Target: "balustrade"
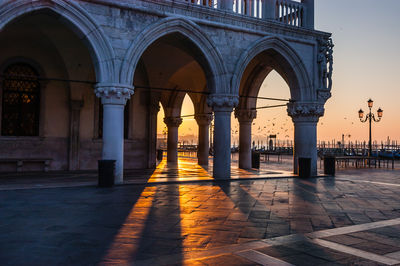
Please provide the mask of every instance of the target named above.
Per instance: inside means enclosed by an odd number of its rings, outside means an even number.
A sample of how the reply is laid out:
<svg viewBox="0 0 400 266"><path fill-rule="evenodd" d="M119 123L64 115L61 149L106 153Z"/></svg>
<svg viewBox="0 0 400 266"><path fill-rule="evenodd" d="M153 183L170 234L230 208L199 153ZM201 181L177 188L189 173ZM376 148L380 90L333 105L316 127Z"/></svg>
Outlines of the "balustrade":
<svg viewBox="0 0 400 266"><path fill-rule="evenodd" d="M180 0L195 5L218 9L224 9L231 10L236 13L262 19L269 19L293 26L300 27L305 27L306 21L305 16L306 18L307 7L304 3L291 0ZM312 11L309 15L313 15Z"/></svg>
<svg viewBox="0 0 400 266"><path fill-rule="evenodd" d="M194 4L195 5L199 5L212 8L218 8L217 3L219 1L215 0L182 0L182 1Z"/></svg>
<svg viewBox="0 0 400 266"><path fill-rule="evenodd" d="M275 19L279 21L289 25L301 27L304 26L305 8L301 3L293 1L287 0L276 0L275 9Z"/></svg>

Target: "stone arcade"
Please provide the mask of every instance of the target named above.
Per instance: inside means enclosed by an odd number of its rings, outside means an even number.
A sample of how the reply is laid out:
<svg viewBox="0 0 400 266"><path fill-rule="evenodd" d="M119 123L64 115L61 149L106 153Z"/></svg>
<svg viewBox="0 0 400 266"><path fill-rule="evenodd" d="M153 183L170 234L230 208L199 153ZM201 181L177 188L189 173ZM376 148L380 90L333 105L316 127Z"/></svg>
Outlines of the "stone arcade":
<svg viewBox="0 0 400 266"><path fill-rule="evenodd" d="M16 168L8 159L25 158L28 162L18 168L23 171L36 169L41 159L52 160L48 170L83 170L96 169L98 159L116 159L116 183L123 183L123 169L142 169L156 167L157 115L161 104L165 112L165 122L168 127L168 162L177 161L177 141L182 101L187 91L194 104L196 120L199 126L199 142L198 159L200 164L208 164L209 130L210 122L214 118L214 160L213 177L218 178L230 178L230 120L233 110L240 123L240 151L239 166L244 169L251 167L251 122L256 117L255 104L257 95L263 80L274 69L282 76L289 86L292 101L288 105L288 115L292 117L295 129L294 172L297 172L298 157L312 158L312 174L316 174L316 130L318 120L324 113L324 104L330 96L332 67L332 44L330 34L314 30L314 0L291 1L287 0L174 0L67 0L0 0L0 116L1 120L0 151L0 170L8 171ZM171 88L162 91L148 88Z"/></svg>

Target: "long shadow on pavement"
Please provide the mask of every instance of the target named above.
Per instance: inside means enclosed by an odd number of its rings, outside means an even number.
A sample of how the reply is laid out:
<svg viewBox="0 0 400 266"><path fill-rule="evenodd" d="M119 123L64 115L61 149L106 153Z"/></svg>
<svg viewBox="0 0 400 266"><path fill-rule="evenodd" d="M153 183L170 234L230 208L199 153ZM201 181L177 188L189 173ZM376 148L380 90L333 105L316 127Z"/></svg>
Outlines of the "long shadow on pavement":
<svg viewBox="0 0 400 266"><path fill-rule="evenodd" d="M180 224L181 219L180 210L181 207L179 185L160 185L155 192L153 200L146 220L138 243L138 248L136 254L133 254L133 260L143 260L170 254L177 254L176 259L182 262L183 256L180 260L178 256L182 253L182 248L184 237L182 234Z"/></svg>
<svg viewBox="0 0 400 266"><path fill-rule="evenodd" d="M99 263L112 246L113 242L123 226L133 207L142 196L145 186L134 186L130 187L119 187L102 189L90 187L74 188L39 189L4 191L0 192L0 260L2 265L86 265ZM132 239L127 239L128 243Z"/></svg>
<svg viewBox="0 0 400 266"><path fill-rule="evenodd" d="M322 210L318 204L316 194L318 192L316 186L316 179L301 180L299 179L293 179L293 183L289 185L288 190L279 191L279 187L269 191L275 195L262 195L264 192L255 196L251 195L252 186L255 186L258 182L250 181L237 183L223 182L216 182L230 199L232 200L242 213L248 215L248 225L244 231L242 231L241 237L258 238L266 238L299 233L307 233L313 231L311 219L309 214L318 216ZM287 262L297 265L305 265L327 263L334 261L338 259L338 254L327 250L307 241L300 241L283 246L281 245L260 249L259 251L282 259ZM268 180L263 184L266 186L276 181ZM329 228L333 225L329 224L324 226ZM290 188L292 184L292 194ZM286 196L286 191L290 192Z"/></svg>

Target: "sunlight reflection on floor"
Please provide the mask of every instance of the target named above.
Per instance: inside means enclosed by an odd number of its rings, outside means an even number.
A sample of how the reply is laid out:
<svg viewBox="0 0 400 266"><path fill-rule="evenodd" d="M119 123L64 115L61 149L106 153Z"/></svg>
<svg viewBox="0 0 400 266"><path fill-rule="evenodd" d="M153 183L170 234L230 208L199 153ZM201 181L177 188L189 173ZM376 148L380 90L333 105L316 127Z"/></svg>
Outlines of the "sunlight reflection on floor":
<svg viewBox="0 0 400 266"><path fill-rule="evenodd" d="M147 181L150 183L156 182L171 181L177 181L198 180L208 180L212 181L213 179L209 172L205 170L202 166L198 165L196 161L192 158L183 158L179 157L177 162L172 163L168 162L164 158L157 167L150 179Z"/></svg>
<svg viewBox="0 0 400 266"><path fill-rule="evenodd" d="M261 230L255 227L259 221L249 218L250 206L240 205L255 202L256 195L252 195L252 190L245 187L240 188L236 185L222 184L215 186L209 186L177 184L169 187L156 187L150 186L145 188L122 225L102 260L103 263L120 264L129 264L136 260L139 255L148 252L142 250L143 244L157 234L157 230L169 233L177 242L177 247L173 251L182 254L182 261L188 259L184 254L189 251L196 250L203 250L214 247L235 243L237 238L243 233L241 226L248 227L246 234L252 235L247 241L254 237L264 237L265 229ZM197 159L189 157L180 157L176 163L168 163L164 157L148 180L150 184L154 182L199 180L214 181L211 174L212 166L203 167L197 164ZM233 169L232 179L257 177L267 173L266 171ZM152 243L149 249L155 249L158 245L167 250L169 243ZM268 204L259 207L269 214ZM174 227L174 231L168 232L168 226ZM226 228L227 231L219 231L220 227ZM268 202L258 202L263 205ZM153 222L159 223L154 227ZM166 221L172 222L169 226ZM283 173L272 172L279 175ZM164 223L163 218L167 218Z"/></svg>
<svg viewBox="0 0 400 266"><path fill-rule="evenodd" d="M141 194L139 198L132 208L128 216L112 242L106 254L103 258L102 261L106 263L119 264L126 264L132 261L138 250L143 231L145 227L148 215L153 204L154 198L157 188L155 187L146 187Z"/></svg>
<svg viewBox="0 0 400 266"><path fill-rule="evenodd" d="M167 162L165 157L159 164L148 181L148 183L163 182L198 181L214 181L212 174L213 170L212 159L208 166L201 166L197 164L197 159L193 157L189 157L179 156L177 162ZM266 178L286 177L293 176L292 172L278 170L280 171L272 170L274 171L269 170L264 166L260 169L250 169L248 170L240 169L232 162L230 179L243 179Z"/></svg>

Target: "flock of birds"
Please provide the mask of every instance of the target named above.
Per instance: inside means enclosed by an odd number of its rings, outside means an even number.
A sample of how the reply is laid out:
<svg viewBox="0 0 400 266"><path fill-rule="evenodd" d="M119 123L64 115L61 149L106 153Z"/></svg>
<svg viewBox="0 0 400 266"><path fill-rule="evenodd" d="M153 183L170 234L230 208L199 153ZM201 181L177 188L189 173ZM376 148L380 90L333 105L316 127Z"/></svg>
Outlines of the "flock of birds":
<svg viewBox="0 0 400 266"><path fill-rule="evenodd" d="M252 132L253 136L260 138L266 138L270 135L277 135L277 139L280 135L280 137L285 139L289 139L292 131L293 133L293 124L288 116L282 123L278 121L276 117L262 121L262 119L257 119L260 121L255 120L252 124ZM231 132L233 137L238 136L239 132L239 125L237 120L236 121L233 125ZM189 134L194 134L192 128L188 128ZM354 125L354 122L350 122L345 116L343 119L349 121L349 124ZM318 125L322 126L325 124L321 121ZM350 134L346 134L347 139L351 137Z"/></svg>
<svg viewBox="0 0 400 266"><path fill-rule="evenodd" d="M258 121L253 122L252 126L252 134L261 137L267 137L270 135L277 135L284 136L286 139L290 137L290 133L293 129L293 125L289 119L290 118L286 118L283 123L278 122L276 117L271 119L266 120L266 122ZM232 134L235 135L239 133L238 126L240 125L236 124L235 124L233 129L232 130Z"/></svg>
<svg viewBox="0 0 400 266"><path fill-rule="evenodd" d="M288 116L284 121L283 123L278 122L277 118L268 119L266 122L258 121L253 122L252 133L252 134L260 136L266 137L270 135L284 136L285 140L291 136L289 135L293 130L293 124ZM238 123L237 123L232 130L232 134L234 135L238 134ZM347 117L344 117L344 120L348 121L349 126L350 125L354 125L354 122L350 121ZM321 121L318 125L322 126L325 124ZM351 136L350 134L346 134L346 137L350 138Z"/></svg>

